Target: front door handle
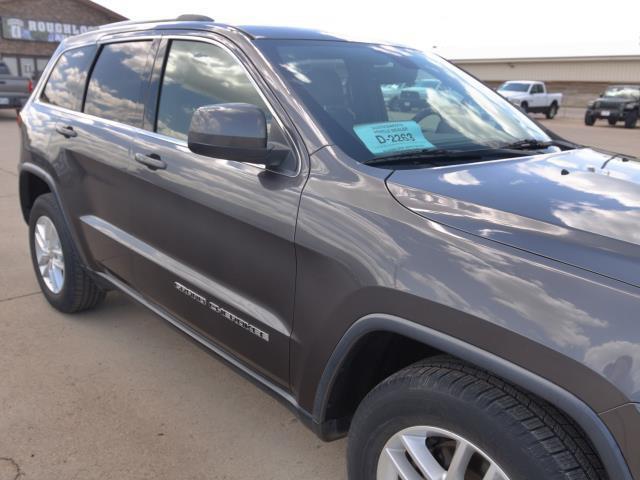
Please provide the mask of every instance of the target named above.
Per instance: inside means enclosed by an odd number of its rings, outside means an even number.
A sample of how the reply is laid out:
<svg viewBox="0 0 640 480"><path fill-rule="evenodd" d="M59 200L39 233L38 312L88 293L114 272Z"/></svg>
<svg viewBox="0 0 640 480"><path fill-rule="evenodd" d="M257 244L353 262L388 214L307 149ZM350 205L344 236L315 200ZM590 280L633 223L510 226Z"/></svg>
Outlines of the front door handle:
<svg viewBox="0 0 640 480"><path fill-rule="evenodd" d="M159 155L153 153L146 155L141 153L137 153L133 156L137 162L142 164L146 166L152 170L157 170L166 169L166 163L161 159Z"/></svg>
<svg viewBox="0 0 640 480"><path fill-rule="evenodd" d="M72 126L64 125L56 125L56 130L58 133L66 138L70 138L78 136L77 135L77 133Z"/></svg>

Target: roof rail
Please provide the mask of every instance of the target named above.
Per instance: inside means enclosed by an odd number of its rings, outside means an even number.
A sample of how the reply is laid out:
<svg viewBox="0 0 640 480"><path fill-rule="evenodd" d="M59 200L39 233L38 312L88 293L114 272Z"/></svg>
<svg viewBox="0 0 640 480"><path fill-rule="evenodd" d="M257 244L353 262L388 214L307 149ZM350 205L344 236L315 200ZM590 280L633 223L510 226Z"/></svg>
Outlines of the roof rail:
<svg viewBox="0 0 640 480"><path fill-rule="evenodd" d="M179 16L174 20L181 21L207 21L212 22L215 20L205 15L193 14L184 14Z"/></svg>
<svg viewBox="0 0 640 480"><path fill-rule="evenodd" d="M100 29L109 28L116 26L122 26L139 24L152 23L156 23L176 21L201 21L214 22L214 20L208 16L195 14L184 14L174 18L159 19L143 20L128 20L106 24L100 26L96 28Z"/></svg>

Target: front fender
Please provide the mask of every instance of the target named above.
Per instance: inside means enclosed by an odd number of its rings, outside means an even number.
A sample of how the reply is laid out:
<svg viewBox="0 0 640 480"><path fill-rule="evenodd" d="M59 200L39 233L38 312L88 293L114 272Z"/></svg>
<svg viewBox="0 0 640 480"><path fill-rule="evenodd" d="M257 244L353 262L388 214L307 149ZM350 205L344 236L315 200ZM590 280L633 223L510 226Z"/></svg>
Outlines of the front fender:
<svg viewBox="0 0 640 480"><path fill-rule="evenodd" d="M478 366L542 398L568 414L583 430L591 440L611 479L629 480L633 479L618 443L601 418L585 403L576 396L552 382L532 372L487 351L435 330L402 318L385 314L371 314L360 319L351 326L335 348L323 373L316 394L313 411L313 421L316 432L322 434L326 410L331 390L340 370L351 349L367 334L384 331L393 333L407 337ZM557 368L579 368L578 364L569 366L558 364ZM593 373L591 380L601 385L602 381Z"/></svg>

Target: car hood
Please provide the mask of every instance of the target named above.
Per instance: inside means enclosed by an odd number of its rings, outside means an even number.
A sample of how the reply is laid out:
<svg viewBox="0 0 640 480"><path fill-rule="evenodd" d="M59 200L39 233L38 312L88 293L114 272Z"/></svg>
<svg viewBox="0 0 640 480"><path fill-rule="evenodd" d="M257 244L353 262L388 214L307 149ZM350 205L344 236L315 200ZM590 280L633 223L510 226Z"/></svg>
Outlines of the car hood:
<svg viewBox="0 0 640 480"><path fill-rule="evenodd" d="M448 167L396 170L387 181L390 192L403 205L421 216L451 227L635 285L640 287L640 160L608 155L589 149L580 149L566 152Z"/></svg>
<svg viewBox="0 0 640 480"><path fill-rule="evenodd" d="M511 98L526 97L527 93L525 92L511 91L498 91L499 94L506 98Z"/></svg>

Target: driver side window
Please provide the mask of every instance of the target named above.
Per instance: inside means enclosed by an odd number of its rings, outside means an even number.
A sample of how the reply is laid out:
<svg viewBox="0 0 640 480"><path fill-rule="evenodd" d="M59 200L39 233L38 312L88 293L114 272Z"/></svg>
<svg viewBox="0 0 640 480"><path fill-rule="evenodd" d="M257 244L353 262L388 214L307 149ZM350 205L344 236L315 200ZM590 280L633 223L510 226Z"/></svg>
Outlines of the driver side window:
<svg viewBox="0 0 640 480"><path fill-rule="evenodd" d="M241 65L228 53L219 46L203 42L186 40L172 40L168 54L162 82L155 131L161 134L186 141L193 112L201 106L224 103L246 103L256 105L264 111L269 125L271 116L262 99Z"/></svg>

